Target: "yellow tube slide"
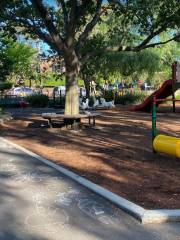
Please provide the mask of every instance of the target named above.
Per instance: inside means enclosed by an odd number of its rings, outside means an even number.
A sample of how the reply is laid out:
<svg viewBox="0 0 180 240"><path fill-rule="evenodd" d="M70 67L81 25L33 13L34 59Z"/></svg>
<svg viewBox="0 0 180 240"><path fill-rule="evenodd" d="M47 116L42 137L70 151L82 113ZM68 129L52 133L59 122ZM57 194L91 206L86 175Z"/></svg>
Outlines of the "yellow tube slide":
<svg viewBox="0 0 180 240"><path fill-rule="evenodd" d="M164 153L180 158L180 138L173 137L164 135L159 135L157 136L156 136L153 142L153 146L155 151L158 152Z"/></svg>

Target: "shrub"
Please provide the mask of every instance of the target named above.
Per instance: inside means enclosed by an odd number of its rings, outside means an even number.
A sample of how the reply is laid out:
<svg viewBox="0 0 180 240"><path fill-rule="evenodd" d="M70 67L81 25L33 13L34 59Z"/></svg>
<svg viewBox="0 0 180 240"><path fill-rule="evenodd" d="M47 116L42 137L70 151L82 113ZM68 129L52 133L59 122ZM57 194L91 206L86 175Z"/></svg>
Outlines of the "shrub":
<svg viewBox="0 0 180 240"><path fill-rule="evenodd" d="M110 101L114 100L114 91L105 91L104 93L104 97L107 102Z"/></svg>
<svg viewBox="0 0 180 240"><path fill-rule="evenodd" d="M129 92L127 93L126 93L122 95L116 96L115 99L115 104L123 104L123 105L136 103L141 102L146 98L146 94L141 92L139 92L133 93Z"/></svg>
<svg viewBox="0 0 180 240"><path fill-rule="evenodd" d="M26 101L31 105L29 106L36 107L44 107L48 106L49 100L48 96L41 94L37 94L35 95L31 95L26 97Z"/></svg>
<svg viewBox="0 0 180 240"><path fill-rule="evenodd" d="M56 98L54 102L54 99L49 99L49 105L48 103L49 107L59 106L63 108L65 107L65 97L61 97L61 99L57 98L59 99Z"/></svg>
<svg viewBox="0 0 180 240"><path fill-rule="evenodd" d="M92 107L94 105L95 101L95 97L94 96L90 96L89 99L89 106Z"/></svg>
<svg viewBox="0 0 180 240"><path fill-rule="evenodd" d="M0 92L2 93L6 90L8 90L12 88L12 83L10 82L0 82Z"/></svg>

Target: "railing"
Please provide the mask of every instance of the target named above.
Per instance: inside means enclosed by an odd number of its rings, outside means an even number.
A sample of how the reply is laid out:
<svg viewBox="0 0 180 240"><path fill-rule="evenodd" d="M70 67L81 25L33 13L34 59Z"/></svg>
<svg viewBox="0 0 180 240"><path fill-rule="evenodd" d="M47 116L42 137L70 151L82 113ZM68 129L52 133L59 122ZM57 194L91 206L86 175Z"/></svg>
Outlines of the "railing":
<svg viewBox="0 0 180 240"><path fill-rule="evenodd" d="M4 106L7 105L5 106L12 105L19 105L19 104L23 99L24 101L24 97L22 97L15 95L0 95L0 106Z"/></svg>

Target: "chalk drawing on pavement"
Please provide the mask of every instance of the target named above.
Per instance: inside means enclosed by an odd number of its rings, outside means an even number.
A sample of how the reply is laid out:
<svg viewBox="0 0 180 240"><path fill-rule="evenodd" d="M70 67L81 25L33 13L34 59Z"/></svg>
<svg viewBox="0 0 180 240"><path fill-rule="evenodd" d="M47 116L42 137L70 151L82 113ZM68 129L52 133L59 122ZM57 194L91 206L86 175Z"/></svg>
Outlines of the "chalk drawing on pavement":
<svg viewBox="0 0 180 240"><path fill-rule="evenodd" d="M58 206L63 207L67 207L76 206L83 212L87 215L99 221L104 224L108 225L109 224L113 224L118 221L114 215L114 212L107 206L104 205L93 199L92 198L93 195L88 198L83 195L78 189L71 189L66 192L59 192L57 195L57 199L55 202Z"/></svg>
<svg viewBox="0 0 180 240"><path fill-rule="evenodd" d="M2 163L0 166L0 171L5 172L13 172L18 170L16 165L12 162L7 162L9 163Z"/></svg>
<svg viewBox="0 0 180 240"><path fill-rule="evenodd" d="M76 202L77 201L78 201L80 193L80 191L76 189L71 189L66 192L59 192L57 195L57 201L56 199L55 203L61 206L69 206Z"/></svg>
<svg viewBox="0 0 180 240"><path fill-rule="evenodd" d="M50 177L48 176L50 175L44 174L42 174L38 172L24 172L26 173L21 173L16 175L14 178L15 181L26 182L26 181L31 182L41 182Z"/></svg>
<svg viewBox="0 0 180 240"><path fill-rule="evenodd" d="M81 211L82 211L87 215L101 222L102 223L107 225L112 224L117 220L114 216L113 212L107 207L106 207L102 204L98 203L96 200L92 200L88 198L84 198L79 200L77 205Z"/></svg>
<svg viewBox="0 0 180 240"><path fill-rule="evenodd" d="M60 211L57 212L55 208L52 212L52 209L47 209L43 208L43 211L37 212L36 211L30 215L26 217L25 222L26 227L30 232L33 230L46 231L44 232L53 234L58 232L59 230L59 228L67 227L69 219L69 217L67 213L66 213L64 209Z"/></svg>
<svg viewBox="0 0 180 240"><path fill-rule="evenodd" d="M34 206L33 213L26 217L25 222L26 226L29 231L33 230L46 231L46 233L50 233L52 234L58 232L60 227L61 228L68 227L69 216L68 215L64 209L56 208L58 207L53 206L53 202L51 198L52 196L47 193L49 192L43 191L35 191L32 197L32 201L33 201L35 205Z"/></svg>

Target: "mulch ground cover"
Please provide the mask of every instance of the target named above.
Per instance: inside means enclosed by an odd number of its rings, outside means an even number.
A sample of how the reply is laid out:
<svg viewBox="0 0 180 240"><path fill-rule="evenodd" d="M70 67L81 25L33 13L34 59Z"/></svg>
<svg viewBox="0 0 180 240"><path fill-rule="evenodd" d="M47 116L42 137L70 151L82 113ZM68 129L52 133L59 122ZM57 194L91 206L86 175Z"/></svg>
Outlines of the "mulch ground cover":
<svg viewBox="0 0 180 240"><path fill-rule="evenodd" d="M127 110L126 106L119 106L114 109L101 111L102 115L98 118L96 128L86 126L77 132L73 131L60 129L57 123L53 129L47 128L47 122L41 118L40 114L44 110L34 111L16 111L14 114L14 119L6 123L0 127L0 135L5 137L50 160L57 163L102 186L121 196L142 206L149 209L164 208L171 209L180 208L180 159L170 156L152 152L151 133L151 115L147 113L132 112ZM177 110L177 113L172 113L172 108L169 106L163 106L159 109L157 126L160 133L180 137L180 106Z"/></svg>

